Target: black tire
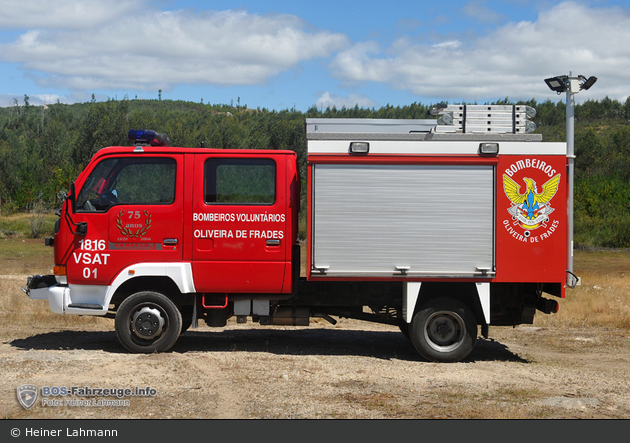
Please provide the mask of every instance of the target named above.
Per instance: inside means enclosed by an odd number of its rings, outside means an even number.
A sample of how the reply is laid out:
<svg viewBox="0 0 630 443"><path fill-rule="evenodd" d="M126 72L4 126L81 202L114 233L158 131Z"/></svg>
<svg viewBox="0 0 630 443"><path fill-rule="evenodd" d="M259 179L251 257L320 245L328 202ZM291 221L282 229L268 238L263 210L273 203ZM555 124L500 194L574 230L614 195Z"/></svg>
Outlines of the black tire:
<svg viewBox="0 0 630 443"><path fill-rule="evenodd" d="M457 362L465 358L473 350L477 336L477 324L474 315L466 305L454 299L448 298L435 298L425 303L415 315L409 328L411 341L418 352L425 358L430 361L447 363L452 362Z"/></svg>
<svg viewBox="0 0 630 443"><path fill-rule="evenodd" d="M120 343L131 352L140 353L147 353L162 352L168 350L176 343L182 328L182 319L181 314L176 305L168 298L162 294L150 291L144 291L133 294L122 302L119 307L115 319L115 330Z"/></svg>
<svg viewBox="0 0 630 443"><path fill-rule="evenodd" d="M193 310L192 306L185 306L180 309L180 310L182 317L182 327L180 333L181 335L185 332L191 327L193 320L192 315L193 317Z"/></svg>

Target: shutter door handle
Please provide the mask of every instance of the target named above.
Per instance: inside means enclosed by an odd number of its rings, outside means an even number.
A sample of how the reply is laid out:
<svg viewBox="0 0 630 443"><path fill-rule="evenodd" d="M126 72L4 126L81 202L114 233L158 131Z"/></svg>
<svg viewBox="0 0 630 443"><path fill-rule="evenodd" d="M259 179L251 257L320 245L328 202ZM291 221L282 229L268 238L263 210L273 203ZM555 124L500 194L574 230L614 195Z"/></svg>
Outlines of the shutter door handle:
<svg viewBox="0 0 630 443"><path fill-rule="evenodd" d="M281 242L279 239L269 239L266 241L266 245L269 246L280 246Z"/></svg>
<svg viewBox="0 0 630 443"><path fill-rule="evenodd" d="M166 246L174 246L178 244L178 240L176 239L164 239L163 241L163 245Z"/></svg>

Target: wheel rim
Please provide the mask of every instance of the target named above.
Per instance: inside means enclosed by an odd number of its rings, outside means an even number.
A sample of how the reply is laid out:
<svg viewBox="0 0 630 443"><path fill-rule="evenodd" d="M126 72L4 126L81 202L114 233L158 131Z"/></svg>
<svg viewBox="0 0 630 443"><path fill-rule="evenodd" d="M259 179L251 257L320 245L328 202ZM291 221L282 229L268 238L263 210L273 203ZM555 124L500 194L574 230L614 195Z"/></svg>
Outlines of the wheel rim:
<svg viewBox="0 0 630 443"><path fill-rule="evenodd" d="M439 311L432 314L427 321L424 331L425 338L430 347L439 352L449 352L457 348L462 342L465 336L465 324L463 319L455 313L450 311Z"/></svg>
<svg viewBox="0 0 630 443"><path fill-rule="evenodd" d="M134 310L131 316L131 328L135 337L142 340L152 341L159 337L164 330L167 320L167 315L160 307L153 304L140 306Z"/></svg>

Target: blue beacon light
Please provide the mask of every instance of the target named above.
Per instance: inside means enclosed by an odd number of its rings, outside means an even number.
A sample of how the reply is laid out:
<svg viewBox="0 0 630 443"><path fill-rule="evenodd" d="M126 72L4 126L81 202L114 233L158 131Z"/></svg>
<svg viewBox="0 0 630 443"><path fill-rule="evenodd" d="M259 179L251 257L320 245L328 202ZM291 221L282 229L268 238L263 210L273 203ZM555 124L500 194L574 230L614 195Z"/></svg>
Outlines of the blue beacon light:
<svg viewBox="0 0 630 443"><path fill-rule="evenodd" d="M147 144L153 146L168 146L169 140L166 134L156 132L152 130L145 130L131 129L128 133L128 138L132 140L138 144Z"/></svg>

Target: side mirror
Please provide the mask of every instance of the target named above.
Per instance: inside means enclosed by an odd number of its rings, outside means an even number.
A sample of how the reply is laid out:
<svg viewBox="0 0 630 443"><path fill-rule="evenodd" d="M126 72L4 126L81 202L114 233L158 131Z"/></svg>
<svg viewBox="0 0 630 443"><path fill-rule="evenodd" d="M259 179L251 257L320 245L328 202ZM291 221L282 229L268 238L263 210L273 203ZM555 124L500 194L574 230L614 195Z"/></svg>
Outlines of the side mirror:
<svg viewBox="0 0 630 443"><path fill-rule="evenodd" d="M84 236L87 235L87 223L85 222L81 222L77 224L75 234Z"/></svg>

